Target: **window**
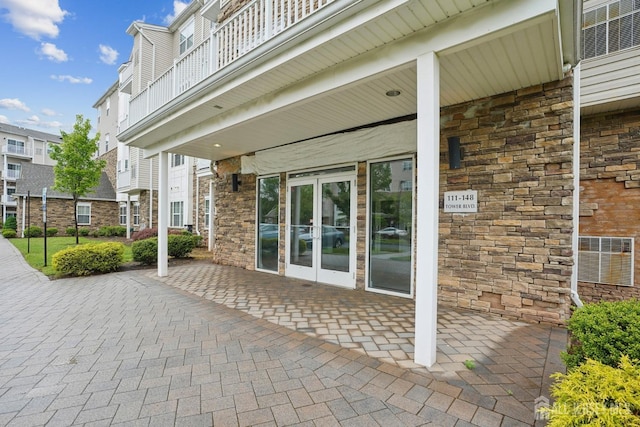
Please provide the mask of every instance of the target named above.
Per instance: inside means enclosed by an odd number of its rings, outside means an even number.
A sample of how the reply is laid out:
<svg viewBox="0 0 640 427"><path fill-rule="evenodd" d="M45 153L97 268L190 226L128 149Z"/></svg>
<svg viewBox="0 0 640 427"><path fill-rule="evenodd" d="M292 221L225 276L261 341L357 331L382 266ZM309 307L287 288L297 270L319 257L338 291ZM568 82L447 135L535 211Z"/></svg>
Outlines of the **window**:
<svg viewBox="0 0 640 427"><path fill-rule="evenodd" d="M26 153L25 149L25 145L24 141L20 141L12 139L8 139L7 142L7 152L13 154L18 154L23 155Z"/></svg>
<svg viewBox="0 0 640 427"><path fill-rule="evenodd" d="M412 189L412 182L410 181L400 181L400 190L403 191L411 191Z"/></svg>
<svg viewBox="0 0 640 427"><path fill-rule="evenodd" d="M257 254L256 267L260 269L268 270L277 272L278 268L279 232L279 211L280 181L278 176L273 177L263 178L258 179L258 189L257 240Z"/></svg>
<svg viewBox="0 0 640 427"><path fill-rule="evenodd" d="M134 225L136 226L140 224L140 206L139 202L134 202L132 206L133 224Z"/></svg>
<svg viewBox="0 0 640 427"><path fill-rule="evenodd" d="M91 216L91 203L78 203L77 208L77 221L79 225L90 225L91 221L90 222Z"/></svg>
<svg viewBox="0 0 640 427"><path fill-rule="evenodd" d="M19 164L8 163L7 166L7 178L14 179L20 179L21 165Z"/></svg>
<svg viewBox="0 0 640 427"><path fill-rule="evenodd" d="M184 156L179 154L172 154L171 166L173 167L180 166L184 164Z"/></svg>
<svg viewBox="0 0 640 427"><path fill-rule="evenodd" d="M121 203L119 207L119 221L120 225L126 225L127 221L127 208L126 203Z"/></svg>
<svg viewBox="0 0 640 427"><path fill-rule="evenodd" d="M110 98L107 98L106 101L106 116L109 116L110 106Z"/></svg>
<svg viewBox="0 0 640 427"><path fill-rule="evenodd" d="M407 160L403 161L403 170L412 170L413 162L412 160Z"/></svg>
<svg viewBox="0 0 640 427"><path fill-rule="evenodd" d="M204 202L204 227L205 229L209 228L210 220L210 208L211 210L210 197L206 195Z"/></svg>
<svg viewBox="0 0 640 427"><path fill-rule="evenodd" d="M170 206L171 212L171 220L170 227L183 227L183 207L184 201L180 201L178 202L171 202Z"/></svg>
<svg viewBox="0 0 640 427"><path fill-rule="evenodd" d="M583 59L592 58L640 45L640 0L618 0L584 12L583 17L583 35L582 39Z"/></svg>
<svg viewBox="0 0 640 427"><path fill-rule="evenodd" d="M105 136L105 153L108 152L109 148L109 144L110 136L111 135L107 134Z"/></svg>
<svg viewBox="0 0 640 427"><path fill-rule="evenodd" d="M51 154L51 153L53 150L53 145L50 143L48 143L47 146L47 154Z"/></svg>
<svg viewBox="0 0 640 427"><path fill-rule="evenodd" d="M14 194L15 194L16 190L16 188L14 187L7 187L7 195L10 196Z"/></svg>
<svg viewBox="0 0 640 427"><path fill-rule="evenodd" d="M579 241L578 270L578 280L584 282L618 285L632 286L634 282L633 273L634 265L633 254L634 238L580 236Z"/></svg>
<svg viewBox="0 0 640 427"><path fill-rule="evenodd" d="M183 54L193 46L194 42L194 20L192 19L180 29L180 33L179 52L181 56Z"/></svg>

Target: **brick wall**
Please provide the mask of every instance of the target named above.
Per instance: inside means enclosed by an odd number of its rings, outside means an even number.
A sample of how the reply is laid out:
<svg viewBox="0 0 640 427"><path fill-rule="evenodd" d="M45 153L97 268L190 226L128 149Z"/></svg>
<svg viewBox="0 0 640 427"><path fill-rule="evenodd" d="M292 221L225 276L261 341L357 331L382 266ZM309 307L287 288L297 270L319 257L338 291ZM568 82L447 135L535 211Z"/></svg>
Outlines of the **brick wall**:
<svg viewBox="0 0 640 427"><path fill-rule="evenodd" d="M59 199L47 198L47 228L57 228L59 236L65 233L66 228L75 227L73 201L69 199ZM119 225L119 210L118 203L114 201L89 201L91 204L91 225L80 225L79 228L87 228L91 230L96 230L103 226L114 226ZM43 218L41 208L41 200L38 198L32 198L30 211L31 215L30 225L34 226L43 227ZM22 198L18 206L18 229L22 231Z"/></svg>
<svg viewBox="0 0 640 427"><path fill-rule="evenodd" d="M478 213L462 214L440 212L440 221L439 300L444 305L457 306L540 322L563 323L570 315L570 280L573 262L571 246L572 220L572 182L573 111L571 78L562 81L528 88L498 96L446 108L441 111L441 192L472 189L478 191ZM449 170L447 140L448 136L458 136L465 153L461 169Z"/></svg>
<svg viewBox="0 0 640 427"><path fill-rule="evenodd" d="M634 287L600 284L580 283L579 293L583 301L614 300L625 298L640 297L640 291L635 287L639 283L640 265L639 250L640 226L640 109L616 112L583 117L581 124L581 179L580 235L630 237L635 238L636 246L634 255L635 279Z"/></svg>

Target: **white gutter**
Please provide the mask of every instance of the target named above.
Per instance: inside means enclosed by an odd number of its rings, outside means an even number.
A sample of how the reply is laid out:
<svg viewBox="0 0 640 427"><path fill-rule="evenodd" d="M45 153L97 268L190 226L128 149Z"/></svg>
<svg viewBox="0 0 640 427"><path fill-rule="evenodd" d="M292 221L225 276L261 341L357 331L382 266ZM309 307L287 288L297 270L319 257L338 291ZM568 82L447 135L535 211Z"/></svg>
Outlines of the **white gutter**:
<svg viewBox="0 0 640 427"><path fill-rule="evenodd" d="M573 148L573 184L574 188L573 195L573 225L572 246L573 258L574 262L572 270L571 281L571 299L578 308L584 306L578 294L578 263L579 223L580 201L580 124L580 105L581 107L580 94L581 64L579 63L573 68L573 98L574 102L573 109L573 137L574 141Z"/></svg>

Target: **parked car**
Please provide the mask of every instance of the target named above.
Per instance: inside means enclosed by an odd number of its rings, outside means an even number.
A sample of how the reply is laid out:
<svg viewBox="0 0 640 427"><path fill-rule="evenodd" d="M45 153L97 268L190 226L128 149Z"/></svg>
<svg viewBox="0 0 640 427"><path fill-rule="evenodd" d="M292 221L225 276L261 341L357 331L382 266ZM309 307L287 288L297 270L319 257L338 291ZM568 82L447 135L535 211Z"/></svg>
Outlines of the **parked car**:
<svg viewBox="0 0 640 427"><path fill-rule="evenodd" d="M264 239L271 238L275 238L277 239L279 234L278 231L278 224L272 224L262 223L264 224L260 224L259 233L260 231L260 237Z"/></svg>
<svg viewBox="0 0 640 427"><path fill-rule="evenodd" d="M375 236L380 238L381 237L404 237L408 235L408 231L400 229L393 227L387 227L382 229L375 232Z"/></svg>
<svg viewBox="0 0 640 427"><path fill-rule="evenodd" d="M322 228L322 248L340 248L344 243L344 233L335 227L331 226L323 225ZM305 241L307 245L307 249L311 249L313 245L312 232L308 232L300 234L299 238Z"/></svg>

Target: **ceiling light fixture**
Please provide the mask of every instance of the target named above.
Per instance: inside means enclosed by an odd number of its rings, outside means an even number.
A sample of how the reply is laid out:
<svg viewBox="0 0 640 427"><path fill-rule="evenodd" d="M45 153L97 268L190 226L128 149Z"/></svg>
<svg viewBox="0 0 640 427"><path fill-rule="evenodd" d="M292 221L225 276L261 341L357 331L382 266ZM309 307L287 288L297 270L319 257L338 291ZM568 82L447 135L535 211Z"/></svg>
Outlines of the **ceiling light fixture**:
<svg viewBox="0 0 640 427"><path fill-rule="evenodd" d="M218 148L222 147L221 146L221 144L217 143L213 144L213 147Z"/></svg>
<svg viewBox="0 0 640 427"><path fill-rule="evenodd" d="M386 96L391 97L395 97L400 95L402 93L398 90L390 90L386 92Z"/></svg>

